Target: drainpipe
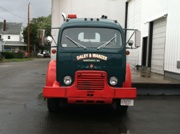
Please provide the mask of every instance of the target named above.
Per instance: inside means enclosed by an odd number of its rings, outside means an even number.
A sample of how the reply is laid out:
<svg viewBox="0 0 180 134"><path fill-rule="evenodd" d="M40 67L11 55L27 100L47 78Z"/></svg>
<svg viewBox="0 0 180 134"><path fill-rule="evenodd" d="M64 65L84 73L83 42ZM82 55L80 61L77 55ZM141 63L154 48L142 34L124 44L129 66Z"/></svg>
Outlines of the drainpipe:
<svg viewBox="0 0 180 134"><path fill-rule="evenodd" d="M125 29L128 29L127 28L128 14L128 4L129 0L126 0L125 7ZM126 40L127 36L126 38L127 34L126 36L127 32L126 30L125 31L125 42Z"/></svg>

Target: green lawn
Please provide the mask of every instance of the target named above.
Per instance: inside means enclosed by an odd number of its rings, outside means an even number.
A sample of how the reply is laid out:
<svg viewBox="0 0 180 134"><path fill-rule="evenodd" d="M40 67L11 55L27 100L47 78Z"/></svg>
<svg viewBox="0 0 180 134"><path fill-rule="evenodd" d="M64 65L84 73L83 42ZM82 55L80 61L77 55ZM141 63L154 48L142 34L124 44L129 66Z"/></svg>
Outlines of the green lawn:
<svg viewBox="0 0 180 134"><path fill-rule="evenodd" d="M3 62L20 62L32 60L34 58L15 58L11 59L3 59Z"/></svg>

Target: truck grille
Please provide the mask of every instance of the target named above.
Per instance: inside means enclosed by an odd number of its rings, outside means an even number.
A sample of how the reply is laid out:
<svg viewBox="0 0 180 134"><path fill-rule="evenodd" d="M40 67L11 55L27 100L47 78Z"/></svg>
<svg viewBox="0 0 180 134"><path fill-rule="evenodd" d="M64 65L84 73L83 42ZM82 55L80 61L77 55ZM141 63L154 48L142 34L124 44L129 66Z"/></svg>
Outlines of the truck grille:
<svg viewBox="0 0 180 134"><path fill-rule="evenodd" d="M99 72L79 72L76 74L77 82L77 88L80 90L103 90L104 88L105 77L105 73Z"/></svg>

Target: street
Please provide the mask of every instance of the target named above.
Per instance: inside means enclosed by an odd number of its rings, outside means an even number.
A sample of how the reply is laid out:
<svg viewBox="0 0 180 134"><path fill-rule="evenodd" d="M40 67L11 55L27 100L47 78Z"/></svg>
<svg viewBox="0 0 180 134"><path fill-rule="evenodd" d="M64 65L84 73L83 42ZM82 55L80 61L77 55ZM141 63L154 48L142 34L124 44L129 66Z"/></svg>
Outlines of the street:
<svg viewBox="0 0 180 134"><path fill-rule="evenodd" d="M0 134L180 134L180 128L179 126L180 122L180 96L138 96L135 102L135 107L129 107L127 114L123 115L118 115L113 111L111 107L107 106L87 106L81 105L77 106L71 105L65 108L58 113L49 113L46 106L46 102L42 96L42 90L45 83L46 72L48 63L50 59L35 59L31 61L22 62L18 63L0 63Z"/></svg>

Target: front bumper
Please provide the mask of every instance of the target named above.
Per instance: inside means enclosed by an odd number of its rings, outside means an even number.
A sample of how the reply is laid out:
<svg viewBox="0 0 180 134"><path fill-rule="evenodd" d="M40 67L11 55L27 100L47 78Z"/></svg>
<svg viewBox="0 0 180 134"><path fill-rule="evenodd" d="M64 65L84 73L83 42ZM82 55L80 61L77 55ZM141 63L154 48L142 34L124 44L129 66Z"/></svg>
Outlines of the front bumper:
<svg viewBox="0 0 180 134"><path fill-rule="evenodd" d="M136 88L128 87L130 88L125 87L119 88L114 88L107 85L103 90L80 90L75 87L77 86L64 87L60 87L58 82L54 82L56 83L52 85L54 86L45 86L43 90L43 96L46 98L64 98L68 100L68 103L96 103L111 104L114 98L115 99L123 99L127 98L128 99L132 99L136 98Z"/></svg>

